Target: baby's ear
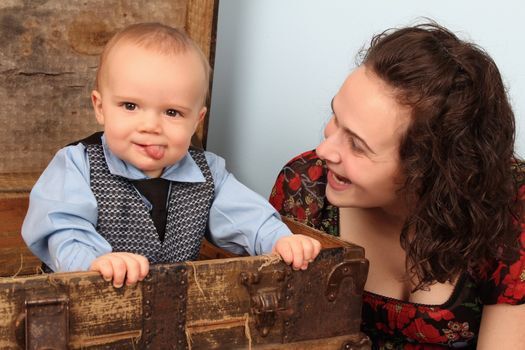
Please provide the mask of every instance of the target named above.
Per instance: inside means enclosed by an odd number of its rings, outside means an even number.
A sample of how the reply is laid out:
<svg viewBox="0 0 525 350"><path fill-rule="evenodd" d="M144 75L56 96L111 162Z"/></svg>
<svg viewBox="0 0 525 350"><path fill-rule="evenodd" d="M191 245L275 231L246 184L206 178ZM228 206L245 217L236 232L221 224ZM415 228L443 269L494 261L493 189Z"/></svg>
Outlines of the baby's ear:
<svg viewBox="0 0 525 350"><path fill-rule="evenodd" d="M101 95L98 90L93 90L91 94L91 99L95 114L97 120L100 125L104 125L104 117L102 107L102 100Z"/></svg>
<svg viewBox="0 0 525 350"><path fill-rule="evenodd" d="M201 122L204 118L207 112L207 107L203 106L199 112L199 122Z"/></svg>

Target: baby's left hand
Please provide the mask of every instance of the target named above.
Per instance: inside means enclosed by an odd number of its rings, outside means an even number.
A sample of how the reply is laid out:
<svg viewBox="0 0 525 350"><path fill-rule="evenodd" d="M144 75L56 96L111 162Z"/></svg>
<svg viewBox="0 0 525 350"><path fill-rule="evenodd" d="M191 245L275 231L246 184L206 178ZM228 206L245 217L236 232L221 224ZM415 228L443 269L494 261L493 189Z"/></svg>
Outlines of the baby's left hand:
<svg viewBox="0 0 525 350"><path fill-rule="evenodd" d="M304 270L308 268L308 263L313 261L319 253L321 249L321 244L317 240L307 236L299 234L296 234L280 238L273 247L273 252L277 252L288 265L292 264L293 270Z"/></svg>

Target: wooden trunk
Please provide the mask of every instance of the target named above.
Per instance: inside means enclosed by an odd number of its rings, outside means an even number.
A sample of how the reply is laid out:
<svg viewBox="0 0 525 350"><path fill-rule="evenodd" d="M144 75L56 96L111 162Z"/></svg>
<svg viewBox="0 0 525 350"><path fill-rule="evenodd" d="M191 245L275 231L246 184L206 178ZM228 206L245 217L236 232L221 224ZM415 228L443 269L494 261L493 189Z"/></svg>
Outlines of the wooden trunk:
<svg viewBox="0 0 525 350"><path fill-rule="evenodd" d="M209 244L203 244L200 261L153 266L146 280L134 286L115 289L96 273L77 273L43 274L40 268L41 263L26 247L20 236L20 229L28 204L28 193L41 172L58 149L97 130L89 98L99 54L108 38L119 29L136 22L157 21L184 29L200 46L213 64L217 0L155 0L31 1L11 0L0 3L1 34L4 39L0 44L0 98L8 104L0 110L0 241L0 349L302 349L370 349L368 339L359 332L362 294L368 268L363 249L291 221L286 221L293 232L312 235L322 241L323 251L306 271L294 271L274 256L235 257ZM207 118L196 132L194 144L206 146Z"/></svg>
<svg viewBox="0 0 525 350"><path fill-rule="evenodd" d="M369 340L359 332L362 294L368 267L362 248L340 242L299 224L289 222L290 227L296 232L312 234L325 239L324 246L341 246L324 249L306 271L294 271L275 256L242 257L153 266L146 280L134 286L116 289L96 273L61 273L12 278L0 278L0 349L255 349L369 349Z"/></svg>

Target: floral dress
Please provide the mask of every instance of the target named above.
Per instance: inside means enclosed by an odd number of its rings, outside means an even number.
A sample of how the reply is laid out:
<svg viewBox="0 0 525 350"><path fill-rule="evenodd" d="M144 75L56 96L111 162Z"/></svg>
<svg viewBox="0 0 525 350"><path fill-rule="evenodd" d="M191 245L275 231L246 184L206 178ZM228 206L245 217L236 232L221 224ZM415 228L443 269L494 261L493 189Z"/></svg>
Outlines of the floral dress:
<svg viewBox="0 0 525 350"><path fill-rule="evenodd" d="M372 349L395 349L414 350L418 349L475 348L479 330L483 305L502 303L513 304L525 304L525 220L520 220L517 233L521 250L515 254L515 259L509 262L495 261L491 268L477 273L464 273L459 279L450 298L442 305L428 305L406 302L365 291L363 295L362 330L371 338L373 345ZM291 160L280 172L270 196L270 202L282 215L293 218L315 228L334 235L338 235L338 209L328 203L325 196L326 176L326 168L323 161L316 155L315 151L308 151ZM518 201L525 202L525 164L517 163L514 168L519 186Z"/></svg>

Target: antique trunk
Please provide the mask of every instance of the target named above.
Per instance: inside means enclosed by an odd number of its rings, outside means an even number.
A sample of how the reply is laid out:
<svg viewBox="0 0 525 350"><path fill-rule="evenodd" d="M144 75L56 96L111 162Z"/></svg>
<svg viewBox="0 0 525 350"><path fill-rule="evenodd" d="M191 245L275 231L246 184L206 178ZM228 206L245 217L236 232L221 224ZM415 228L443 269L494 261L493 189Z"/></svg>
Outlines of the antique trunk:
<svg viewBox="0 0 525 350"><path fill-rule="evenodd" d="M89 98L99 54L108 38L120 28L136 22L157 21L184 29L200 46L213 64L215 27L218 4L217 0L166 0L20 1L14 0L0 3L0 12L2 37L0 63L2 77L0 96L7 106L0 110L0 142L3 150L0 157L0 349L363 349L370 349L368 338L359 332L362 294L368 268L363 249L292 221L286 221L293 232L316 236L323 243L323 251L306 271L294 271L275 256L235 257L209 244L203 244L200 261L153 266L146 280L134 286L116 289L95 273L67 273L43 274L40 268L41 262L28 251L20 236L20 229L28 203L28 192L57 149L97 130ZM206 119L195 134L194 143L205 147L207 124Z"/></svg>
<svg viewBox="0 0 525 350"><path fill-rule="evenodd" d="M293 231L316 235L322 239L325 248L306 271L294 271L274 256L243 257L154 266L146 279L135 286L116 289L95 273L62 273L11 278L0 278L0 349L255 349L369 349L369 340L359 332L360 322L361 297L368 267L361 248L350 244L345 244L296 223L288 222Z"/></svg>

